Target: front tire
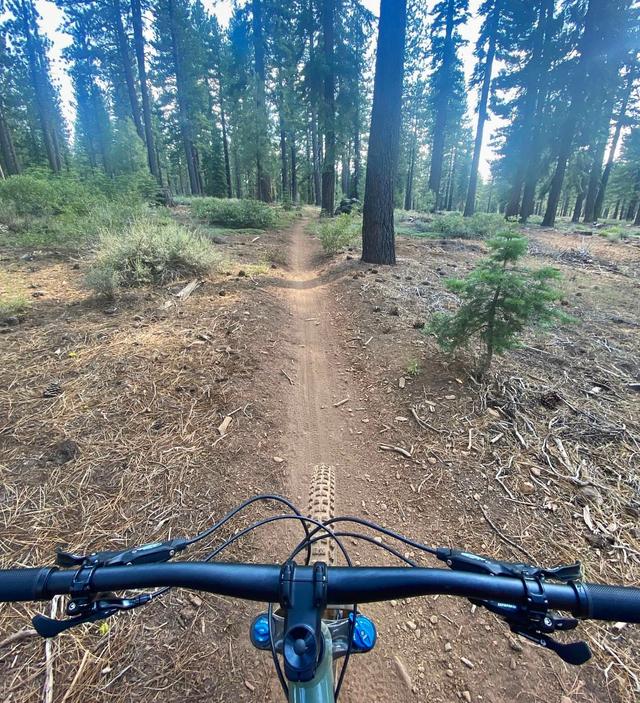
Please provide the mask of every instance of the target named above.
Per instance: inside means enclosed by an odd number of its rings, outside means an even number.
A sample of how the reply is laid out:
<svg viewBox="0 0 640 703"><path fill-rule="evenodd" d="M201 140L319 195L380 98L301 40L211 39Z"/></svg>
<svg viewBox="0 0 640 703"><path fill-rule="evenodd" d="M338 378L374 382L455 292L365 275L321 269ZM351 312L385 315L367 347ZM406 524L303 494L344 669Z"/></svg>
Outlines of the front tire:
<svg viewBox="0 0 640 703"><path fill-rule="evenodd" d="M309 517L323 524L335 516L335 472L333 467L322 464L315 467L310 486L309 497ZM311 564L321 560L329 566L336 566L336 544L334 539L328 538L319 540L311 544ZM323 533L319 532L318 537ZM312 531L315 526L311 526Z"/></svg>

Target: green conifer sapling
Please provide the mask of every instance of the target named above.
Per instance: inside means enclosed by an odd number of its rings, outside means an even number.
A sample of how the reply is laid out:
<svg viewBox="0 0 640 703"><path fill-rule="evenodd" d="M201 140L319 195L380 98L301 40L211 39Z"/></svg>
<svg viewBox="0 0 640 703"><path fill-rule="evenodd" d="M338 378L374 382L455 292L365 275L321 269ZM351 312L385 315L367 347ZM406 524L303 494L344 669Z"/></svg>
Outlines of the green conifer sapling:
<svg viewBox="0 0 640 703"><path fill-rule="evenodd" d="M530 326L547 324L562 316L554 304L561 295L551 284L560 277L559 271L550 267L533 270L518 265L518 261L527 250L527 239L513 231L505 230L486 243L491 252L465 279L449 279L446 286L460 297L461 305L454 314L436 314L429 328L445 351L452 352L479 337L485 347L478 371L481 376L489 369L493 356L518 346L518 337Z"/></svg>

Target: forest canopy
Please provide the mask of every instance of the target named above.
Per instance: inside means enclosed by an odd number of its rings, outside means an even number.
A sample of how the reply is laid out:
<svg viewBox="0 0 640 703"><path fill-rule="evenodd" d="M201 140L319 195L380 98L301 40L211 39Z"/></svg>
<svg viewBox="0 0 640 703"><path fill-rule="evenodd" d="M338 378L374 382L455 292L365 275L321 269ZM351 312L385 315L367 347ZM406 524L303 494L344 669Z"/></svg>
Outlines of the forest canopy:
<svg viewBox="0 0 640 703"><path fill-rule="evenodd" d="M51 64L51 45L34 0L0 0L0 175L1 179L40 168L59 174L100 174L112 179L123 175L149 180L172 194L316 204L330 216L341 199L363 197L372 95L376 17L358 0L248 0L234 3L229 23L222 26L201 0L56 0L70 43L63 53L64 69L73 85L74 124L66 122ZM632 0L484 0L470 8L469 0L408 1L399 163L394 183L395 206L406 210L496 212L524 222L534 217L551 226L560 215L590 222L602 218L640 221L640 51L638 5ZM492 139L491 176L483 179L479 173L486 122L499 117ZM468 22L479 26L470 81L466 81L462 55Z"/></svg>

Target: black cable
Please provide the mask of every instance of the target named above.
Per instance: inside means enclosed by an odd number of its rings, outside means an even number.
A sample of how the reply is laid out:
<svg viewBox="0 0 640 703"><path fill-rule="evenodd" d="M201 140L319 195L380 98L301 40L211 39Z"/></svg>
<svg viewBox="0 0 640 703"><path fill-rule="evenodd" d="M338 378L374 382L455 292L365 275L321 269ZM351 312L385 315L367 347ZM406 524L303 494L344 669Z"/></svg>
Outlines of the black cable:
<svg viewBox="0 0 640 703"><path fill-rule="evenodd" d="M275 641L273 635L272 621L273 617L273 604L269 602L268 609L268 620L270 643L270 650L279 681L288 701L289 699L289 691L277 654Z"/></svg>
<svg viewBox="0 0 640 703"><path fill-rule="evenodd" d="M412 567L417 567L418 564L392 547L383 543L378 542L371 536L355 532L334 532L333 535L340 538L353 538L368 542L390 553L397 558ZM329 535L318 535L320 536L310 538L309 543L310 545L322 540L328 539ZM307 544L297 547L290 558L294 558Z"/></svg>

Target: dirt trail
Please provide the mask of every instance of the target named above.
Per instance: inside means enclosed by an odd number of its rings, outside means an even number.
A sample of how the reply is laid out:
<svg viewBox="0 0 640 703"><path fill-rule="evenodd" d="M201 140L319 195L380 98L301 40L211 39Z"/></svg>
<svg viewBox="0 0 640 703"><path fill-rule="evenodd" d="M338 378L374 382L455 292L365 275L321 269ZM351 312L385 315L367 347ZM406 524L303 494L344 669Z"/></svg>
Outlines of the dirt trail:
<svg viewBox="0 0 640 703"><path fill-rule="evenodd" d="M286 422L282 442L287 449L289 496L304 506L314 465L321 463L329 464L335 467L337 484L336 510L338 514L357 514L361 512L361 499L356 488L363 473L371 471L376 462L359 442L354 442L353 431L344 418L344 410L355 398L340 350L341 342L336 330L335 299L336 278L324 276L320 266L320 249L318 241L305 232L306 221L301 221L290 232L289 253L290 271L281 292L290 315L294 356L282 369L293 381L286 405ZM373 654L356 658L350 666L341 698L346 703L362 700L364 692L367 698L381 702L410 700L412 696L403 684L393 665L394 650L391 643L382 641ZM386 620L383 606L366 609L372 615L381 631L388 630L381 621Z"/></svg>

